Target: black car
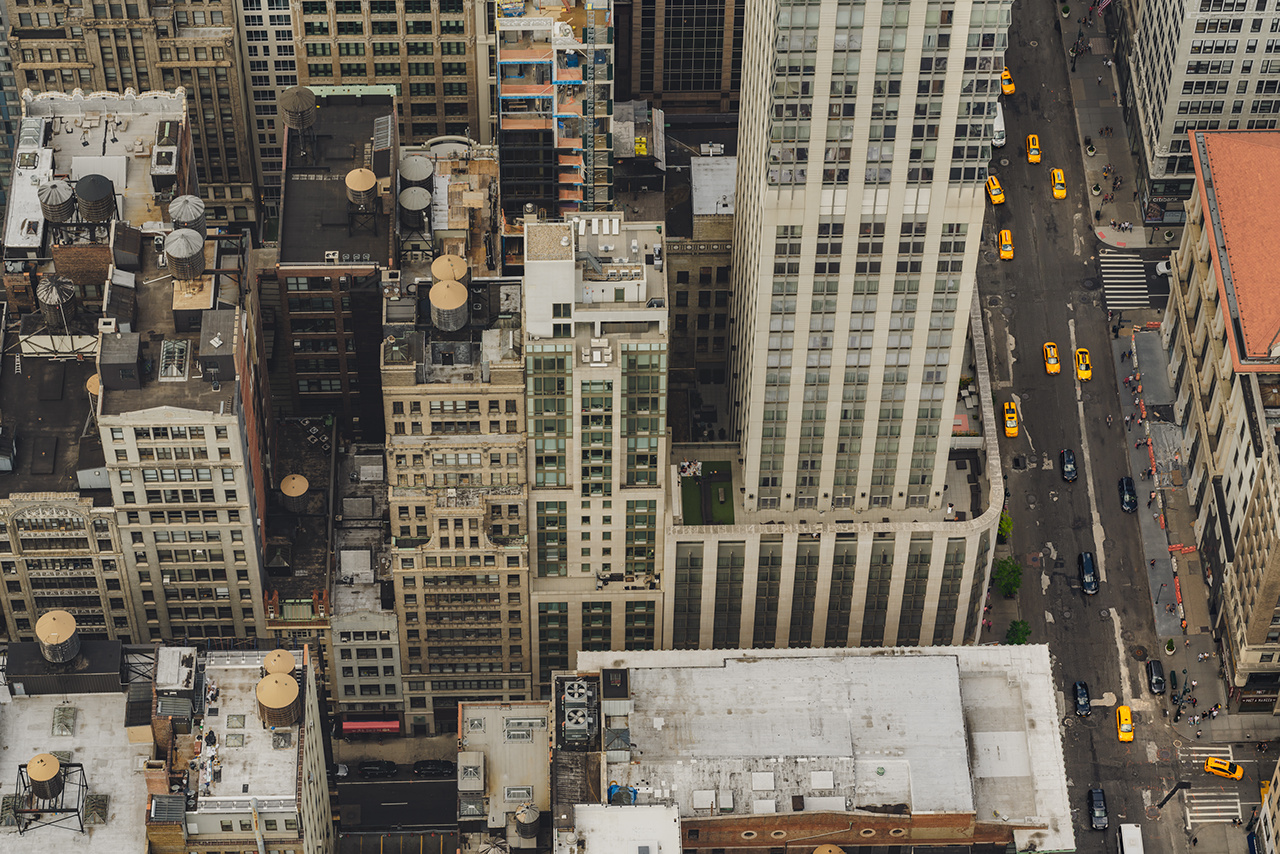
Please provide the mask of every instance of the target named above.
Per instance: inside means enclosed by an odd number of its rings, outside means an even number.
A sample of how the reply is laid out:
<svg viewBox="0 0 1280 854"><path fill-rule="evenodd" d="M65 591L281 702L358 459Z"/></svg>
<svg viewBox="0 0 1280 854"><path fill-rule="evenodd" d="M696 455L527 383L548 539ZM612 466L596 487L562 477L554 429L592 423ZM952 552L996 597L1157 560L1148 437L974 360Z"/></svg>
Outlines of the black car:
<svg viewBox="0 0 1280 854"><path fill-rule="evenodd" d="M1149 688L1152 694L1159 695L1164 694L1166 689L1166 683L1164 671L1162 664L1158 661L1154 660L1148 660L1146 664L1146 671Z"/></svg>
<svg viewBox="0 0 1280 854"><path fill-rule="evenodd" d="M438 779L452 778L456 777L456 763L445 760L421 760L414 763L412 771L414 776L427 778Z"/></svg>
<svg viewBox="0 0 1280 854"><path fill-rule="evenodd" d="M1095 830L1105 830L1108 826L1108 816L1105 795L1102 789L1098 788L1088 790L1087 801L1091 828Z"/></svg>
<svg viewBox="0 0 1280 854"><path fill-rule="evenodd" d="M1073 686L1075 702L1075 714L1079 716L1089 716L1091 713L1091 700L1088 688L1087 683L1083 681L1076 681Z"/></svg>
<svg viewBox="0 0 1280 854"><path fill-rule="evenodd" d="M359 776L366 779L373 778L388 778L396 776L398 770L396 763L388 760L368 760L360 763L358 767Z"/></svg>
<svg viewBox="0 0 1280 854"><path fill-rule="evenodd" d="M1078 555L1078 569L1083 592L1090 595L1098 593L1100 588L1099 581L1094 555L1090 552L1083 552Z"/></svg>
<svg viewBox="0 0 1280 854"><path fill-rule="evenodd" d="M1077 478L1077 470L1075 456L1074 452L1069 449L1062 449L1059 454L1060 470L1062 478L1065 482L1074 482Z"/></svg>
<svg viewBox="0 0 1280 854"><path fill-rule="evenodd" d="M1133 479L1130 477L1123 477L1119 479L1118 488L1122 511L1129 513L1134 513L1137 509L1137 496Z"/></svg>

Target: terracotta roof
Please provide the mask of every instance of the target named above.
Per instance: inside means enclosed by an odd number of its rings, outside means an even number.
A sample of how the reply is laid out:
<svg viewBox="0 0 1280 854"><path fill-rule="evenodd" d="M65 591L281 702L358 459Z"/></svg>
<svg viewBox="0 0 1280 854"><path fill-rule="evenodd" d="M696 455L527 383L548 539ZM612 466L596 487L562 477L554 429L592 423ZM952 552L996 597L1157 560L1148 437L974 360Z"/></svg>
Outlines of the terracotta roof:
<svg viewBox="0 0 1280 854"><path fill-rule="evenodd" d="M1203 197L1206 176L1211 180L1213 196L1204 198L1206 226L1215 214L1226 249L1224 258L1215 236L1211 234L1211 247L1219 264L1229 271L1229 280L1218 282L1225 296L1234 295L1243 342L1238 342L1232 360L1250 359L1273 360L1272 348L1280 344L1280 277L1271 243L1280 232L1280 207L1274 202L1280 194L1280 131L1213 131L1196 134L1203 142L1206 164L1196 159Z"/></svg>

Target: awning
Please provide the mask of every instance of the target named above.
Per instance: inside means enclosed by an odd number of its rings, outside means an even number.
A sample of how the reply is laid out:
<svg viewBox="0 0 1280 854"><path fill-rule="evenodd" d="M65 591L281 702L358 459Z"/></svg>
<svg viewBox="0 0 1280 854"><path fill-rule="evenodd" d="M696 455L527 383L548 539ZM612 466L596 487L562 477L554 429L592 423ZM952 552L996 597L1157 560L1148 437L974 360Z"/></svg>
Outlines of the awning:
<svg viewBox="0 0 1280 854"><path fill-rule="evenodd" d="M342 732L365 732L400 733L401 727L398 721L343 721L342 726Z"/></svg>

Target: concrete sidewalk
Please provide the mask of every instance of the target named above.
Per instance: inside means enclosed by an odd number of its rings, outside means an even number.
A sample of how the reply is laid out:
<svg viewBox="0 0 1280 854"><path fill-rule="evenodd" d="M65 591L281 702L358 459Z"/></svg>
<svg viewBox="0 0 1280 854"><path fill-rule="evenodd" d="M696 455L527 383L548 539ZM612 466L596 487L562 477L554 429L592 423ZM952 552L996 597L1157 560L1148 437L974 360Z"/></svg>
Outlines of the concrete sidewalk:
<svg viewBox="0 0 1280 854"><path fill-rule="evenodd" d="M1060 20L1060 37L1065 60L1069 69L1073 67L1071 51L1075 44L1084 44L1088 50L1075 57L1070 84L1090 206L1090 215L1096 238L1112 247L1133 249L1157 245L1175 245L1179 231L1173 228L1173 241L1166 241L1166 228L1145 228L1137 194L1136 139L1132 142L1117 95L1119 85L1111 59L1113 46L1105 28L1102 15L1095 15L1091 26L1085 23L1074 12L1088 7L1072 6L1072 18ZM1133 230L1123 231L1110 225L1113 219L1117 224L1131 222ZM1112 185L1115 174L1122 178L1122 185L1114 190ZM1104 176L1104 169L1110 163L1115 170ZM1105 194L1114 194L1114 201L1103 202ZM1088 153L1090 142L1095 150L1093 156ZM1096 186L1101 190L1096 196L1091 190Z"/></svg>

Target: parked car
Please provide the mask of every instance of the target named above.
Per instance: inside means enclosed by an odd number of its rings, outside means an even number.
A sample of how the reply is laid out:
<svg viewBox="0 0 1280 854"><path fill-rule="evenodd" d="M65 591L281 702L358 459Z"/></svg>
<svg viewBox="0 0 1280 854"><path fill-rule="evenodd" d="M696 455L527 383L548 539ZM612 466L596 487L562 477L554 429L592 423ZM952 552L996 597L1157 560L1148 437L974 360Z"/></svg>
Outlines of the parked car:
<svg viewBox="0 0 1280 854"><path fill-rule="evenodd" d="M366 779L387 778L396 776L398 769L396 763L388 760L367 760L360 763L358 767L359 776Z"/></svg>
<svg viewBox="0 0 1280 854"><path fill-rule="evenodd" d="M1136 489L1132 478L1127 476L1119 479L1118 485L1118 489L1122 510L1127 513L1134 513L1137 509L1137 498Z"/></svg>
<svg viewBox="0 0 1280 854"><path fill-rule="evenodd" d="M1079 716L1089 716L1091 713L1091 700L1087 683L1083 681L1076 681L1073 686L1074 697L1075 701L1075 714Z"/></svg>
<svg viewBox="0 0 1280 854"><path fill-rule="evenodd" d="M1105 794L1101 788L1093 788L1088 791L1087 800L1091 828L1095 830L1105 830L1108 826L1108 815Z"/></svg>
<svg viewBox="0 0 1280 854"><path fill-rule="evenodd" d="M1078 556L1078 570L1083 592L1088 595L1098 594L1100 588L1099 581L1094 555L1090 552L1081 552Z"/></svg>
<svg viewBox="0 0 1280 854"><path fill-rule="evenodd" d="M1146 662L1146 672L1149 688L1152 694L1161 695L1165 693L1166 689L1166 681L1163 666L1159 661L1153 659Z"/></svg>
<svg viewBox="0 0 1280 854"><path fill-rule="evenodd" d="M338 763L329 766L330 775L336 779L342 779L349 776L349 768L346 764Z"/></svg>
<svg viewBox="0 0 1280 854"><path fill-rule="evenodd" d="M456 778L456 765L453 761L441 760L419 760L414 763L412 770L413 776L436 779Z"/></svg>
<svg viewBox="0 0 1280 854"><path fill-rule="evenodd" d="M1061 477L1066 482L1074 482L1077 478L1077 471L1075 455L1071 449L1061 449L1059 457Z"/></svg>

